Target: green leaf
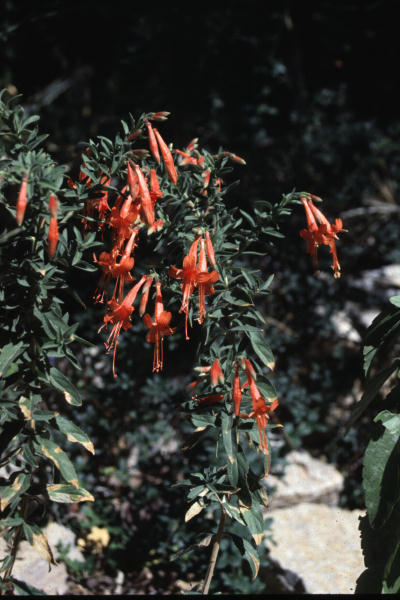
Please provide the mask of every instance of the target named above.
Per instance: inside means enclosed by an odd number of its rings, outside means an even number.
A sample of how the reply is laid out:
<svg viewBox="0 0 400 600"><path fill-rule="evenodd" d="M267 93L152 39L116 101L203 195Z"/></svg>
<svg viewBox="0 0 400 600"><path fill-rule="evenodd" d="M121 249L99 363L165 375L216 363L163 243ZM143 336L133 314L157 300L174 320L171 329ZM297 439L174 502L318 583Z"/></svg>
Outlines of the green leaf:
<svg viewBox="0 0 400 600"><path fill-rule="evenodd" d="M400 592L400 542L399 545L392 560L388 562L385 571L384 579L382 589L382 594L395 594Z"/></svg>
<svg viewBox="0 0 400 600"><path fill-rule="evenodd" d="M211 415L212 414L202 415L198 415L192 414L191 416L191 420L193 424L196 428L199 427L215 427L215 416Z"/></svg>
<svg viewBox="0 0 400 600"><path fill-rule="evenodd" d="M14 577L10 577L10 581L12 582L14 589L18 595L24 595L31 596L36 595L47 596L46 592L43 591L29 584Z"/></svg>
<svg viewBox="0 0 400 600"><path fill-rule="evenodd" d="M22 445L22 453L25 460L29 465L35 468L38 466L38 460L36 459L34 454L33 454L29 445L29 443L26 443Z"/></svg>
<svg viewBox="0 0 400 600"><path fill-rule="evenodd" d="M248 540L239 536L235 534L230 534L232 539L236 546L239 550L242 556L248 563L252 572L253 580L256 578L259 570L260 562L257 550Z"/></svg>
<svg viewBox="0 0 400 600"><path fill-rule="evenodd" d="M80 406L82 403L79 392L75 386L71 382L67 377L56 368L52 367L50 370L50 382L53 387L63 392L65 400L70 404L76 406Z"/></svg>
<svg viewBox="0 0 400 600"><path fill-rule="evenodd" d="M240 511L238 507L227 502L222 502L222 505L230 517L238 522L242 525L245 525L245 522L244 522Z"/></svg>
<svg viewBox="0 0 400 600"><path fill-rule="evenodd" d="M0 486L0 510L4 511L7 506L14 500L18 498L28 489L30 485L31 479L30 475L22 472L16 476L12 484L5 486Z"/></svg>
<svg viewBox="0 0 400 600"><path fill-rule="evenodd" d="M374 420L376 423L379 419L387 430L388 429L393 435L400 435L400 414L395 414L389 411L384 410L377 415Z"/></svg>
<svg viewBox="0 0 400 600"><path fill-rule="evenodd" d="M367 377L370 367L371 363L378 349L376 347L372 346L364 346L363 349L363 367L364 373Z"/></svg>
<svg viewBox="0 0 400 600"><path fill-rule="evenodd" d="M213 538L213 534L209 534L205 535L204 533L200 533L196 538L198 541L188 546L181 549L170 557L169 562L173 562L174 561L181 556L187 554L200 547L208 547Z"/></svg>
<svg viewBox="0 0 400 600"><path fill-rule="evenodd" d="M1 350L0 357L0 378L7 372L10 365L24 350L25 346L26 347L22 341L21 341L16 344L14 343L9 343L4 346Z"/></svg>
<svg viewBox="0 0 400 600"><path fill-rule="evenodd" d="M238 447L237 460L239 476L238 481L238 486L240 487L240 491L238 493L238 497L243 505L250 507L252 502L252 498L250 492L248 484L248 477L249 465L246 457L240 445Z"/></svg>
<svg viewBox="0 0 400 600"><path fill-rule="evenodd" d="M33 532L31 527L25 522L23 524L23 531L26 539L32 546L33 542Z"/></svg>
<svg viewBox="0 0 400 600"><path fill-rule="evenodd" d="M267 379L263 381L257 379L257 385L264 398L271 401L277 397L277 393L275 388L272 383L268 380Z"/></svg>
<svg viewBox="0 0 400 600"><path fill-rule="evenodd" d="M52 461L59 470L65 480L76 488L79 487L77 474L73 465L67 455L56 443L51 440L37 436L36 440L34 443L35 450Z"/></svg>
<svg viewBox="0 0 400 600"><path fill-rule="evenodd" d="M227 467L229 480L232 486L236 487L238 482L238 470L236 452L237 450L236 445L233 441L232 431L233 421L233 416L226 413L222 413L221 418L221 429L224 447L227 455Z"/></svg>
<svg viewBox="0 0 400 600"><path fill-rule="evenodd" d="M395 306L399 308L400 308L400 295L396 295L398 296L393 296L389 298L389 302Z"/></svg>
<svg viewBox="0 0 400 600"><path fill-rule="evenodd" d="M46 486L47 492L51 500L61 503L76 503L86 501L94 501L94 498L86 489L67 484L48 484Z"/></svg>
<svg viewBox="0 0 400 600"><path fill-rule="evenodd" d="M261 335L252 331L249 331L248 336L250 339L252 347L254 351L263 363L271 369L273 369L275 365L275 361L274 357L270 348Z"/></svg>
<svg viewBox="0 0 400 600"><path fill-rule="evenodd" d="M56 418L57 425L61 432L64 433L69 441L79 443L84 446L87 450L93 454L95 453L93 444L90 440L86 433L71 421L68 419L59 415Z"/></svg>
<svg viewBox="0 0 400 600"><path fill-rule="evenodd" d="M256 223L252 216L246 212L241 209L238 210L249 223L253 228L256 228Z"/></svg>
<svg viewBox="0 0 400 600"><path fill-rule="evenodd" d="M395 359L393 363L378 373L374 378L367 382L365 391L362 397L356 406L345 428L345 435L353 424L361 415L375 398L379 392L383 384L398 366L399 364L399 359Z"/></svg>
<svg viewBox="0 0 400 600"><path fill-rule="evenodd" d="M260 327L256 327L252 326L245 324L247 325L237 326L236 326L230 329L230 331L241 331L258 333L258 334L263 331Z"/></svg>
<svg viewBox="0 0 400 600"><path fill-rule="evenodd" d="M239 501L239 508L243 518L256 544L259 545L262 541L264 534L264 528L265 530L264 522L260 506L255 500L254 494L252 497L252 503L251 507L244 506Z"/></svg>
<svg viewBox="0 0 400 600"><path fill-rule="evenodd" d="M259 292L266 291L269 287L272 282L273 278L274 278L274 274L271 274L268 278L261 286L259 289Z"/></svg>
<svg viewBox="0 0 400 600"><path fill-rule="evenodd" d="M1 572L5 571L9 568L13 566L14 562L14 558L10 553L9 555L2 559L0 559L2 562L0 570Z"/></svg>
<svg viewBox="0 0 400 600"><path fill-rule="evenodd" d="M381 425L376 425L372 436L365 452L363 470L363 486L365 494L365 500L371 527L381 527L389 517L395 505L398 501L398 490L400 486L400 443L399 436L392 433ZM382 413L379 413L374 421L378 422L382 417Z"/></svg>

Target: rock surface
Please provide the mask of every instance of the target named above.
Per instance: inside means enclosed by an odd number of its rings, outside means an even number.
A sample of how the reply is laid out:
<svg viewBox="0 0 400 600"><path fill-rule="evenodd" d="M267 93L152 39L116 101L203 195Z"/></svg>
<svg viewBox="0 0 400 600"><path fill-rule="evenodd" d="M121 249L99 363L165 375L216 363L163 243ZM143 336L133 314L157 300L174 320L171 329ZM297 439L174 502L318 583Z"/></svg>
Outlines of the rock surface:
<svg viewBox="0 0 400 600"><path fill-rule="evenodd" d="M286 458L288 462L283 479L270 474L267 480L268 488L274 486L275 492L270 494L270 504L269 509L274 511L275 516L275 509L292 506L301 502L317 502L332 505L338 504L340 492L343 486L343 477L334 466L313 458L307 452L295 450L289 453Z"/></svg>
<svg viewBox="0 0 400 600"><path fill-rule="evenodd" d="M68 592L67 579L67 570L65 564L61 562L56 566L51 566L50 572L48 562L43 559L27 541L21 541L12 574L15 578L28 584L51 595L64 594ZM43 531L48 541L54 556L57 560L59 553L56 547L60 541L64 547L70 545L67 557L72 560L84 561L82 553L76 548L75 541L75 534L65 527L56 523L50 523ZM7 548L4 540L0 537L0 557L3 557L7 552Z"/></svg>
<svg viewBox="0 0 400 600"><path fill-rule="evenodd" d="M358 529L359 517L364 515L366 511L348 510L321 504L307 502L288 508L275 509L269 516L273 517L271 528L276 546L268 544L271 558L283 568L299 576L304 584L306 592L312 594L354 594L357 578L365 568L360 543L360 537Z"/></svg>

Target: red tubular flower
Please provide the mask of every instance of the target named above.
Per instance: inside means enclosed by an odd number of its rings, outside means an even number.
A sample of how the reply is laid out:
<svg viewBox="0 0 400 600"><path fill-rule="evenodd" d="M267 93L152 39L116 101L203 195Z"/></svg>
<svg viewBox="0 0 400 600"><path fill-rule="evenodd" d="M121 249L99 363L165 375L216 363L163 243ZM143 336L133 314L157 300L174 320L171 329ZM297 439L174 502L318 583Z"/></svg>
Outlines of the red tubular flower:
<svg viewBox="0 0 400 600"><path fill-rule="evenodd" d="M154 317L154 322L148 313L144 314L143 322L149 330L146 337L146 341L154 344L153 371L157 372L163 368L163 340L164 336L173 334L177 329L169 327L172 316L171 312L165 311L162 299L161 288L161 282L156 282L156 297Z"/></svg>
<svg viewBox="0 0 400 600"><path fill-rule="evenodd" d="M27 204L27 188L28 180L27 176L24 176L21 184L17 201L16 208L16 219L19 226L22 224Z"/></svg>
<svg viewBox="0 0 400 600"><path fill-rule="evenodd" d="M118 264L115 261L110 268L111 275L117 279L114 288L112 298L114 298L118 288L118 300L122 301L123 290L125 283L132 282L135 278L128 272L134 267L134 259L131 255L132 251L135 246L135 240L138 234L139 230L136 228L132 233L130 238L126 246L123 254Z"/></svg>
<svg viewBox="0 0 400 600"><path fill-rule="evenodd" d="M206 240L206 245L207 255L210 263L215 269L216 265L214 250L210 237L209 233L207 230L205 234Z"/></svg>
<svg viewBox="0 0 400 600"><path fill-rule="evenodd" d="M261 395L253 378L250 374L247 374L248 381L252 402L253 409L249 415L240 413L241 418L254 418L257 424L259 434L260 446L261 452L267 456L267 469L265 475L266 478L269 473L269 450L266 432L266 428L270 414L274 410L275 410L279 403L277 398L272 399L272 403L267 404L265 400Z"/></svg>
<svg viewBox="0 0 400 600"><path fill-rule="evenodd" d="M159 182L156 173L155 169L151 169L150 172L150 196L154 205L158 198L162 197L163 195L164 194L160 191Z"/></svg>
<svg viewBox="0 0 400 600"><path fill-rule="evenodd" d="M150 288L152 284L154 277L149 277L151 278L148 278L144 286L142 291L142 295L139 307L139 314L141 318L144 314L146 310L149 294Z"/></svg>
<svg viewBox="0 0 400 600"><path fill-rule="evenodd" d="M142 129L137 129L139 130L136 130L126 138L128 139L126 140L131 141L135 139L142 134Z"/></svg>
<svg viewBox="0 0 400 600"><path fill-rule="evenodd" d="M105 344L108 353L114 347L113 360L113 374L116 378L115 367L116 350L121 329L126 330L130 329L132 326L130 319L131 315L134 310L133 304L140 288L146 280L148 276L144 275L139 282L130 290L124 300L120 304L113 299L108 302L109 306L109 312L104 317L104 324L99 328L98 332L100 332L103 327L108 325L111 321L113 325L111 332Z"/></svg>
<svg viewBox="0 0 400 600"><path fill-rule="evenodd" d="M167 120L167 118L171 113L167 111L159 111L155 113L151 113L151 117L149 114L149 118L152 120L157 121L163 121Z"/></svg>
<svg viewBox="0 0 400 600"><path fill-rule="evenodd" d="M190 390L197 386L200 382L200 380L195 380L193 381L187 385L187 390Z"/></svg>
<svg viewBox="0 0 400 600"><path fill-rule="evenodd" d="M155 135L152 127L149 121L146 121L147 131L148 129L149 144L150 150L154 158L159 165L161 160L159 152Z"/></svg>
<svg viewBox="0 0 400 600"><path fill-rule="evenodd" d="M191 152L197 148L198 144L198 138L193 138L189 143L186 149L188 151L186 152Z"/></svg>
<svg viewBox="0 0 400 600"><path fill-rule="evenodd" d="M53 257L56 251L57 246L59 237L58 232L58 228L57 219L51 216L50 221L48 235L48 253L51 259Z"/></svg>
<svg viewBox="0 0 400 600"><path fill-rule="evenodd" d="M49 207L51 215L50 220L48 235L48 252L51 259L54 255L57 247L59 236L58 232L57 215L57 199L55 195L51 194L49 198Z"/></svg>
<svg viewBox="0 0 400 600"><path fill-rule="evenodd" d="M214 388L218 383L218 380L222 385L224 382L224 375L220 367L219 360L215 359L210 372L211 382Z"/></svg>
<svg viewBox="0 0 400 600"><path fill-rule="evenodd" d="M212 284L216 282L219 278L219 273L215 270L209 273L207 269L207 262L204 239L202 237L199 244L201 244L200 249L198 271L196 279L198 289L199 311L199 318L197 319L200 324L202 323L206 314L205 307L205 295L209 295L215 293L214 289Z"/></svg>
<svg viewBox="0 0 400 600"><path fill-rule="evenodd" d="M235 162L245 165L246 165L246 161L244 159L237 155L233 153L225 151L225 152L221 153L225 156L226 156Z"/></svg>
<svg viewBox="0 0 400 600"><path fill-rule="evenodd" d="M104 299L107 294L107 288L110 282L111 276L111 271L112 267L115 263L115 256L113 252L109 253L104 250L99 256L98 260L94 252L93 255L94 262L96 262L103 271L97 287L94 294L93 298L95 303L103 303Z"/></svg>
<svg viewBox="0 0 400 600"><path fill-rule="evenodd" d="M233 385L232 395L234 406L235 416L239 416L240 412L241 398L242 400L241 386L238 366L236 362L235 367L235 373Z"/></svg>
<svg viewBox="0 0 400 600"><path fill-rule="evenodd" d="M133 231L133 224L137 222L140 217L140 202L138 198L139 190L136 176L132 173L131 183L133 196L129 193L125 198L127 186L123 188L115 203L107 220L108 225L113 229L113 241L115 249L118 254L125 240L130 237ZM128 179L129 177L129 168L128 170Z"/></svg>
<svg viewBox="0 0 400 600"><path fill-rule="evenodd" d="M58 203L57 198L54 194L50 194L49 199L49 209L52 217L56 218L57 216Z"/></svg>
<svg viewBox="0 0 400 600"><path fill-rule="evenodd" d="M177 174L173 160L172 155L167 145L156 128L152 131L154 131L163 159L169 179L175 184L177 183Z"/></svg>
<svg viewBox="0 0 400 600"><path fill-rule="evenodd" d="M179 312L185 312L185 330L186 340L190 339L187 333L187 326L189 306L189 299L194 290L197 280L197 271L196 267L197 257L197 248L199 240L197 236L192 244L188 254L184 259L182 269L178 269L174 266L171 266L169 270L169 275L176 279L182 279L181 288L183 292L182 304Z"/></svg>
<svg viewBox="0 0 400 600"><path fill-rule="evenodd" d="M210 406L222 400L224 396L224 394L211 394L204 397L199 398L195 396L191 399L193 399L197 401L199 405L208 406Z"/></svg>
<svg viewBox="0 0 400 600"><path fill-rule="evenodd" d="M112 276L117 279L113 291L112 299L115 300L115 296L118 288L118 301L121 301L125 283L131 283L135 278L128 272L134 267L134 258L130 255L135 246L135 240L139 232L137 227L132 232L126 247L118 264L117 259L119 252L118 246L114 246L111 252L102 252L98 259L93 252L94 261L100 266L103 272L94 295L94 301L102 303L107 295L107 290Z"/></svg>
<svg viewBox="0 0 400 600"><path fill-rule="evenodd" d="M198 159L183 151L177 150L175 150L175 153L178 154L183 157L179 162L180 165L183 166L188 164L192 164L197 165L198 163Z"/></svg>
<svg viewBox="0 0 400 600"><path fill-rule="evenodd" d="M129 162L128 161L127 170L127 177L128 185L132 199L136 197L139 191L138 184L138 179L136 175L135 175Z"/></svg>
<svg viewBox="0 0 400 600"><path fill-rule="evenodd" d="M325 216L313 203L311 199L301 198L305 210L308 228L300 231L300 236L307 241L307 247L306 252L312 256L315 263L318 264L317 257L317 249L320 244L328 245L333 258L332 268L334 272L334 278L340 277L340 265L338 261L335 242L338 233L344 231L341 219L336 219L335 224L331 224Z"/></svg>
<svg viewBox="0 0 400 600"><path fill-rule="evenodd" d="M207 195L207 189L209 185L210 177L211 173L209 169L205 169L207 170L203 171L202 175L204 179L203 185L203 189L202 193L203 195Z"/></svg>
<svg viewBox="0 0 400 600"><path fill-rule="evenodd" d="M146 222L151 226L154 224L155 218L154 206L143 174L139 167L136 163L133 163L138 180L139 189L141 202L141 206Z"/></svg>
<svg viewBox="0 0 400 600"><path fill-rule="evenodd" d="M250 361L246 358L242 360L242 367L248 379L251 377L256 380L256 373Z"/></svg>

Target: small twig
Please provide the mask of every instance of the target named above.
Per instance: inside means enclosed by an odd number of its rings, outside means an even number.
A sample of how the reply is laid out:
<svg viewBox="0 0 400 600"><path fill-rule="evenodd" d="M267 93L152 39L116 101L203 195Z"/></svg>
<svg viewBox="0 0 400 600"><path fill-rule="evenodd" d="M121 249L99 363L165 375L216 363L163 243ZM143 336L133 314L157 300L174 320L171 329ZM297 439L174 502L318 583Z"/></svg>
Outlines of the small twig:
<svg viewBox="0 0 400 600"><path fill-rule="evenodd" d="M215 536L211 555L205 578L203 583L202 590L202 594L208 594L209 589L217 559L224 527L226 516L225 510L221 506L221 515L219 523L217 532Z"/></svg>

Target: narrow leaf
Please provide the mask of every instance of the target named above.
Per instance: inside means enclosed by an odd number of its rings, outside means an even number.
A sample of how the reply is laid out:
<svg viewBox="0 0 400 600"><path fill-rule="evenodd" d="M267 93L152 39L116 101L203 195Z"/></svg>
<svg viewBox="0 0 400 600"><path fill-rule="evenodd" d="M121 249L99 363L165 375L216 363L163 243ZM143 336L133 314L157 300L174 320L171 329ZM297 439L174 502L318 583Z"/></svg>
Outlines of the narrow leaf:
<svg viewBox="0 0 400 600"><path fill-rule="evenodd" d="M78 488L68 484L48 484L46 488L50 499L56 502L63 503L76 503L86 501L94 501L94 497L87 490L83 488Z"/></svg>
<svg viewBox="0 0 400 600"><path fill-rule="evenodd" d="M195 501L190 507L186 513L185 516L185 522L187 522L190 520L202 511L205 507L204 503L202 503L199 501Z"/></svg>
<svg viewBox="0 0 400 600"><path fill-rule="evenodd" d="M90 440L86 433L71 421L68 419L59 415L56 418L57 425L61 432L64 433L69 441L79 443L85 447L88 451L94 454L95 452L93 444Z"/></svg>
<svg viewBox="0 0 400 600"><path fill-rule="evenodd" d="M0 378L7 372L10 365L24 350L25 347L22 341L16 344L12 343L8 343L1 349L0 356Z"/></svg>
<svg viewBox="0 0 400 600"><path fill-rule="evenodd" d="M77 488L79 487L77 474L72 463L64 451L53 441L37 436L34 446L37 451L52 461L59 470L66 481Z"/></svg>
<svg viewBox="0 0 400 600"><path fill-rule="evenodd" d="M56 368L52 367L50 370L50 382L53 387L62 392L63 392L65 400L70 404L76 406L80 406L82 403L78 389L74 386L68 378Z"/></svg>
<svg viewBox="0 0 400 600"><path fill-rule="evenodd" d="M274 357L270 348L261 335L252 331L249 331L248 336L249 337L254 351L263 363L267 366L273 371L275 365L275 361Z"/></svg>

